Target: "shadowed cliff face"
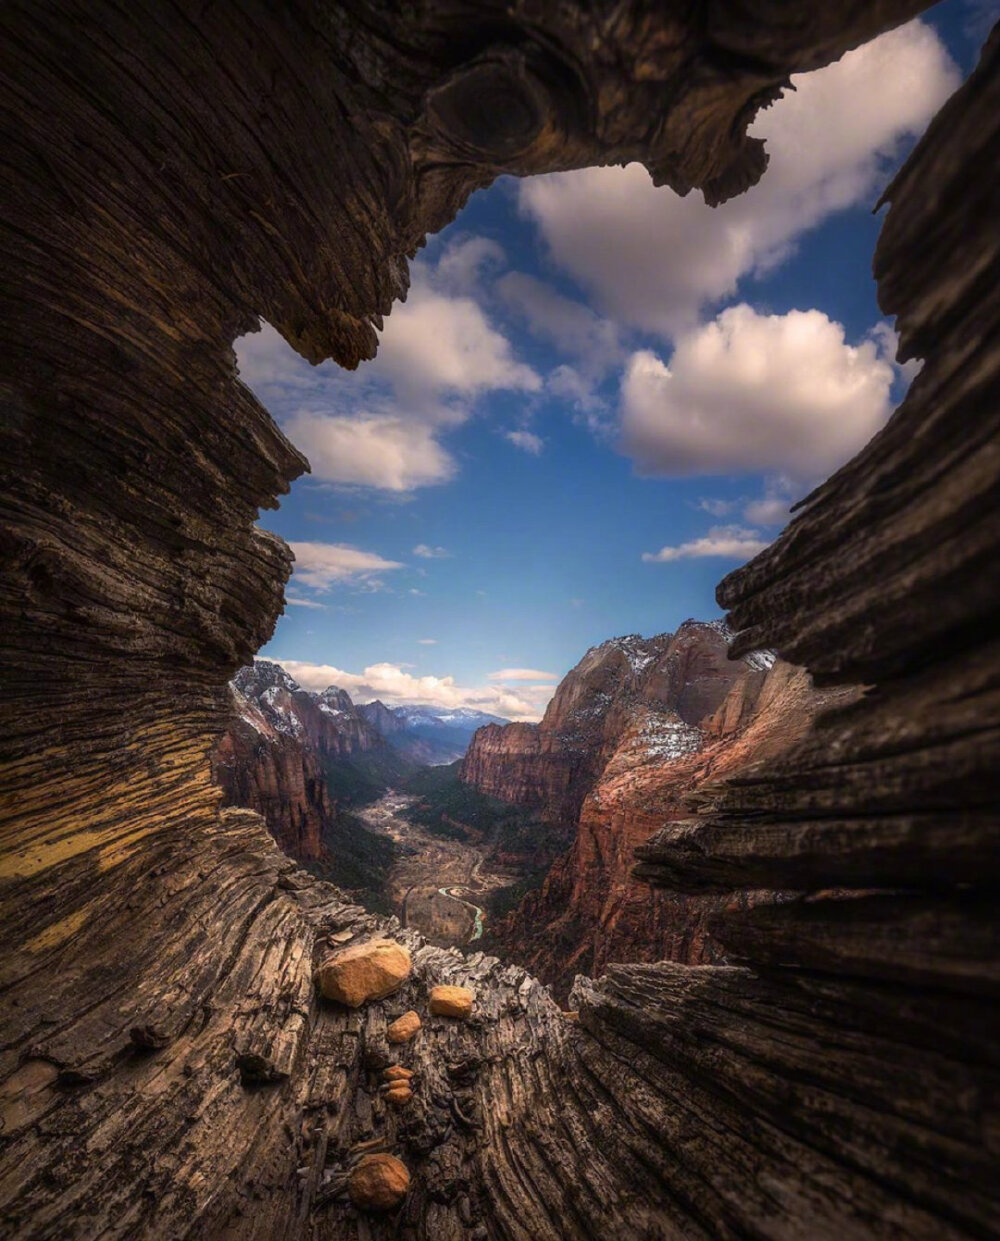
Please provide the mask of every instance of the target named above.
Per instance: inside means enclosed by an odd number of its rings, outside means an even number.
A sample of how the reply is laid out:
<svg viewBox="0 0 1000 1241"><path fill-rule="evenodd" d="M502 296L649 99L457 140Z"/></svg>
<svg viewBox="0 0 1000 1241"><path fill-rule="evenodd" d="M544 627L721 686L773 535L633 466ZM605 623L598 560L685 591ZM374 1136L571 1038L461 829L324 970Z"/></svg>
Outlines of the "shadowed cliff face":
<svg viewBox="0 0 1000 1241"><path fill-rule="evenodd" d="M385 739L364 719L347 692L332 685L317 695L302 689L278 664L258 659L238 672L230 684L235 714L212 752L212 774L222 793L224 806L256 811L283 852L311 874L338 884L349 897L374 913L392 910L388 883L398 850L386 836L369 828L351 809L379 796L388 785L408 776L413 768L387 745Z"/></svg>
<svg viewBox="0 0 1000 1241"><path fill-rule="evenodd" d="M641 849L646 877L687 892L839 886L847 895L725 913L716 932L738 968L621 965L573 992L580 1024L563 1020L542 987L519 970L430 948L354 907L282 858L255 814L219 808L208 756L229 715L226 681L271 633L289 566L288 550L253 521L306 465L235 375L231 342L265 318L307 357L354 365L375 350L375 326L405 289L407 256L493 177L639 158L662 183L718 201L763 173L762 149L743 137L752 114L790 72L816 67L923 7L908 0L789 7L760 1L681 8L637 4L474 6L299 3L117 6L68 2L5 7L12 62L3 80L6 154L2 549L6 722L2 832L4 1036L0 1053L3 1227L15 1237L371 1237L458 1238L991 1236L1000 1225L991 1150L997 1057L992 896L997 884L992 772L998 720L995 618L998 258L995 195L998 47L939 117L894 184L875 264L883 309L899 316L903 355L927 359L902 408L863 453L819 490L783 537L720 589L743 651L771 646L827 683L865 682L876 688L852 710L824 720L780 762L698 795L699 817L669 825ZM329 948L389 930L410 942L416 968L402 993L357 1013L317 1002L312 966ZM387 1020L440 982L467 982L478 994L472 1023L431 1022L405 1056L420 1078L411 1111L392 1112L377 1092ZM406 1159L412 1188L397 1216L364 1221L342 1195L344 1174L373 1140Z"/></svg>
<svg viewBox="0 0 1000 1241"><path fill-rule="evenodd" d="M324 856L324 833L336 818L336 806L329 789L330 766L339 758L386 748L383 737L358 713L347 692L331 687L316 696L305 691L278 665L261 659L239 671L232 683L235 715L212 754L213 776L224 792L224 804L256 810L264 817L279 844L291 857L303 861L318 861Z"/></svg>
<svg viewBox="0 0 1000 1241"><path fill-rule="evenodd" d="M289 856L303 861L319 859L323 854L323 831L334 819L336 811L328 790L322 765L315 751L305 745L300 737L280 731L263 713L244 698L237 706L238 715L213 751L213 775L223 792L225 805L251 808L262 815L279 845Z"/></svg>

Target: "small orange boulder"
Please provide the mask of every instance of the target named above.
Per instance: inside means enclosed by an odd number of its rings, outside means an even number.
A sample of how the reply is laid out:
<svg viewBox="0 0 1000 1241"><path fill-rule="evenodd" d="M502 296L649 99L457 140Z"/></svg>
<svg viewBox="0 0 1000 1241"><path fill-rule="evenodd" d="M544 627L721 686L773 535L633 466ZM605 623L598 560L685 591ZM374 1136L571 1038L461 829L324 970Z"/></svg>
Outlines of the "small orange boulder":
<svg viewBox="0 0 1000 1241"><path fill-rule="evenodd" d="M321 994L326 998L343 1004L351 1008L358 1008L370 1001L383 998L396 990L406 981L411 971L411 958L406 948L392 940L376 939L350 947L327 957L318 968L316 978Z"/></svg>
<svg viewBox="0 0 1000 1241"><path fill-rule="evenodd" d="M391 1106L400 1107L406 1104L412 1098L413 1092L409 1085L404 1081L392 1082L383 1094L385 1099Z"/></svg>
<svg viewBox="0 0 1000 1241"><path fill-rule="evenodd" d="M465 987L448 985L439 985L431 988L429 1005L431 1014L465 1020L471 1015L475 996L472 991Z"/></svg>
<svg viewBox="0 0 1000 1241"><path fill-rule="evenodd" d="M348 1194L353 1204L363 1210L382 1212L390 1210L401 1202L405 1196L409 1185L409 1173L406 1167L400 1160L389 1154L380 1153L364 1156L351 1173L347 1184Z"/></svg>
<svg viewBox="0 0 1000 1241"><path fill-rule="evenodd" d="M419 1015L415 1011L409 1010L389 1025L386 1034L387 1041L391 1044L400 1044L410 1041L422 1027Z"/></svg>

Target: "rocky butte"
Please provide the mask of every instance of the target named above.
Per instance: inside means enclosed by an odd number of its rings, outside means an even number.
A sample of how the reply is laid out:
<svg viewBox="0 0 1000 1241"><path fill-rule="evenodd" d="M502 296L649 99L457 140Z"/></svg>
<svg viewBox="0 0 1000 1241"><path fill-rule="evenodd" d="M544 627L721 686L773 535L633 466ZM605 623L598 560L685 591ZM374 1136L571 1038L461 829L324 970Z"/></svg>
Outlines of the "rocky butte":
<svg viewBox="0 0 1000 1241"><path fill-rule="evenodd" d="M529 967L565 997L577 973L601 973L610 962L672 960L697 965L723 958L707 929L708 916L733 899L654 893L632 877L636 848L667 822L686 819L685 799L701 786L780 754L803 737L819 710L849 702L854 690L814 690L806 673L762 651L729 661L727 647L733 636L723 623L689 621L675 633L644 639L636 635L613 639L591 649L561 683L541 722L479 729L461 767L461 779L498 798L539 811L540 819L573 843L549 870L541 887L491 931L490 943Z"/></svg>
<svg viewBox="0 0 1000 1241"><path fill-rule="evenodd" d="M746 127L795 72L816 68L922 9L918 0L789 5L760 0L681 6L597 0L587 5L248 3L10 3L5 6L4 145L2 498L4 709L0 1216L5 1234L29 1241L60 1238L588 1239L987 1238L1000 1232L996 1163L998 1048L996 748L1000 715L997 578L1000 424L999 35L990 36L977 70L940 112L891 184L873 266L882 310L896 317L901 357L925 363L887 427L807 500L782 536L718 587L737 658L765 648L809 672L816 687L866 686L858 702L822 715L782 757L696 790L686 818L667 820L639 849L646 881L685 894L783 890L797 898L718 911L711 928L733 965L618 964L573 986L571 1021L526 971L440 948L363 911L280 853L257 813L222 807L209 756L231 713L227 682L271 634L291 562L287 547L254 523L307 465L236 375L231 342L266 318L304 357L352 366L375 352L376 327L406 290L409 257L493 178L639 159L658 183L720 203L766 176L766 152ZM397 991L353 1010L318 996L314 971L334 950L383 938L403 943L412 969ZM463 986L476 997L467 1021L428 1013L433 987ZM405 1107L382 1097L394 1059L413 1074ZM422 1016L416 1038L390 1050L386 1029L409 1010Z"/></svg>

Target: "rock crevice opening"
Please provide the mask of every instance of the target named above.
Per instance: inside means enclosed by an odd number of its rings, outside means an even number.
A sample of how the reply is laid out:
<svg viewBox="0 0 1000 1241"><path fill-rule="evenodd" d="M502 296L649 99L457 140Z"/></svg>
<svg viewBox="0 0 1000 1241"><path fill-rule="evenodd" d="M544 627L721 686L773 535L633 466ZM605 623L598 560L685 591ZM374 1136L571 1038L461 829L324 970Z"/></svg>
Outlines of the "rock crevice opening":
<svg viewBox="0 0 1000 1241"><path fill-rule="evenodd" d="M231 342L265 317L306 356L353 366L374 352L375 326L407 288L407 257L493 177L641 158L659 182L721 201L762 174L761 149L744 137L753 110L793 72L818 66L924 7L913 0L801 7L727 2L696 10L604 2L591 7L335 4L13 4L3 14L12 53L4 87L10 169L5 216L2 631L4 635L3 908L0 1219L13 1237L412 1238L990 1237L1000 1229L994 1171L997 1096L996 821L990 777L1000 711L995 588L1000 256L994 177L1000 151L1000 40L935 122L895 182L875 264L883 305L925 367L887 429L825 485L775 545L720 588L744 649L768 645L831 685L861 680L875 687L860 704L827 718L781 763L701 794L696 817L657 834L642 851L647 878L685 892L756 887L839 894L718 914L716 933L741 967L619 966L576 986L572 1021L523 970L437 948L362 911L280 855L256 814L219 808L208 755L227 718L226 681L270 635L291 561L283 544L253 523L306 465L235 374ZM313 969L330 948L388 934L408 946L414 970L399 992L357 1011L318 1002ZM350 1204L348 1176L365 1154L400 1157L411 1174L403 1205L371 1221ZM468 986L477 1002L467 1022L428 1015L429 990L436 985ZM380 1074L395 1061L414 1072L405 1108L386 1103ZM421 1013L420 1034L390 1052L385 1030L408 1009Z"/></svg>

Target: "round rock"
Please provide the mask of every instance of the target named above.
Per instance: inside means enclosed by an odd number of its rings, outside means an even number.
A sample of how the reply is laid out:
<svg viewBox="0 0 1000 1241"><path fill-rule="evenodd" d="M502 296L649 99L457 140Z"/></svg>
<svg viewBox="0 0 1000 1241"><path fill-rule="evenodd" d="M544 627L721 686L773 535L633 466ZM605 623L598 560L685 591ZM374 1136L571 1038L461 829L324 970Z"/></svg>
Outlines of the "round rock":
<svg viewBox="0 0 1000 1241"><path fill-rule="evenodd" d="M360 1209L379 1212L390 1210L401 1202L405 1196L409 1185L409 1174L407 1168L400 1160L389 1154L380 1153L364 1156L351 1173L347 1185L348 1192L351 1202Z"/></svg>
<svg viewBox="0 0 1000 1241"><path fill-rule="evenodd" d="M318 968L316 977L321 994L326 998L357 1009L369 1001L380 999L397 990L411 973L411 958L406 948L392 940L377 939L350 947L326 958Z"/></svg>
<svg viewBox="0 0 1000 1241"><path fill-rule="evenodd" d="M419 1015L411 1009L390 1024L386 1033L386 1038L390 1044L398 1044L410 1041L420 1029L421 1023Z"/></svg>
<svg viewBox="0 0 1000 1241"><path fill-rule="evenodd" d="M474 993L466 987L447 985L439 985L431 989L429 1005L432 1014L459 1019L466 1019L471 1015L474 999Z"/></svg>

